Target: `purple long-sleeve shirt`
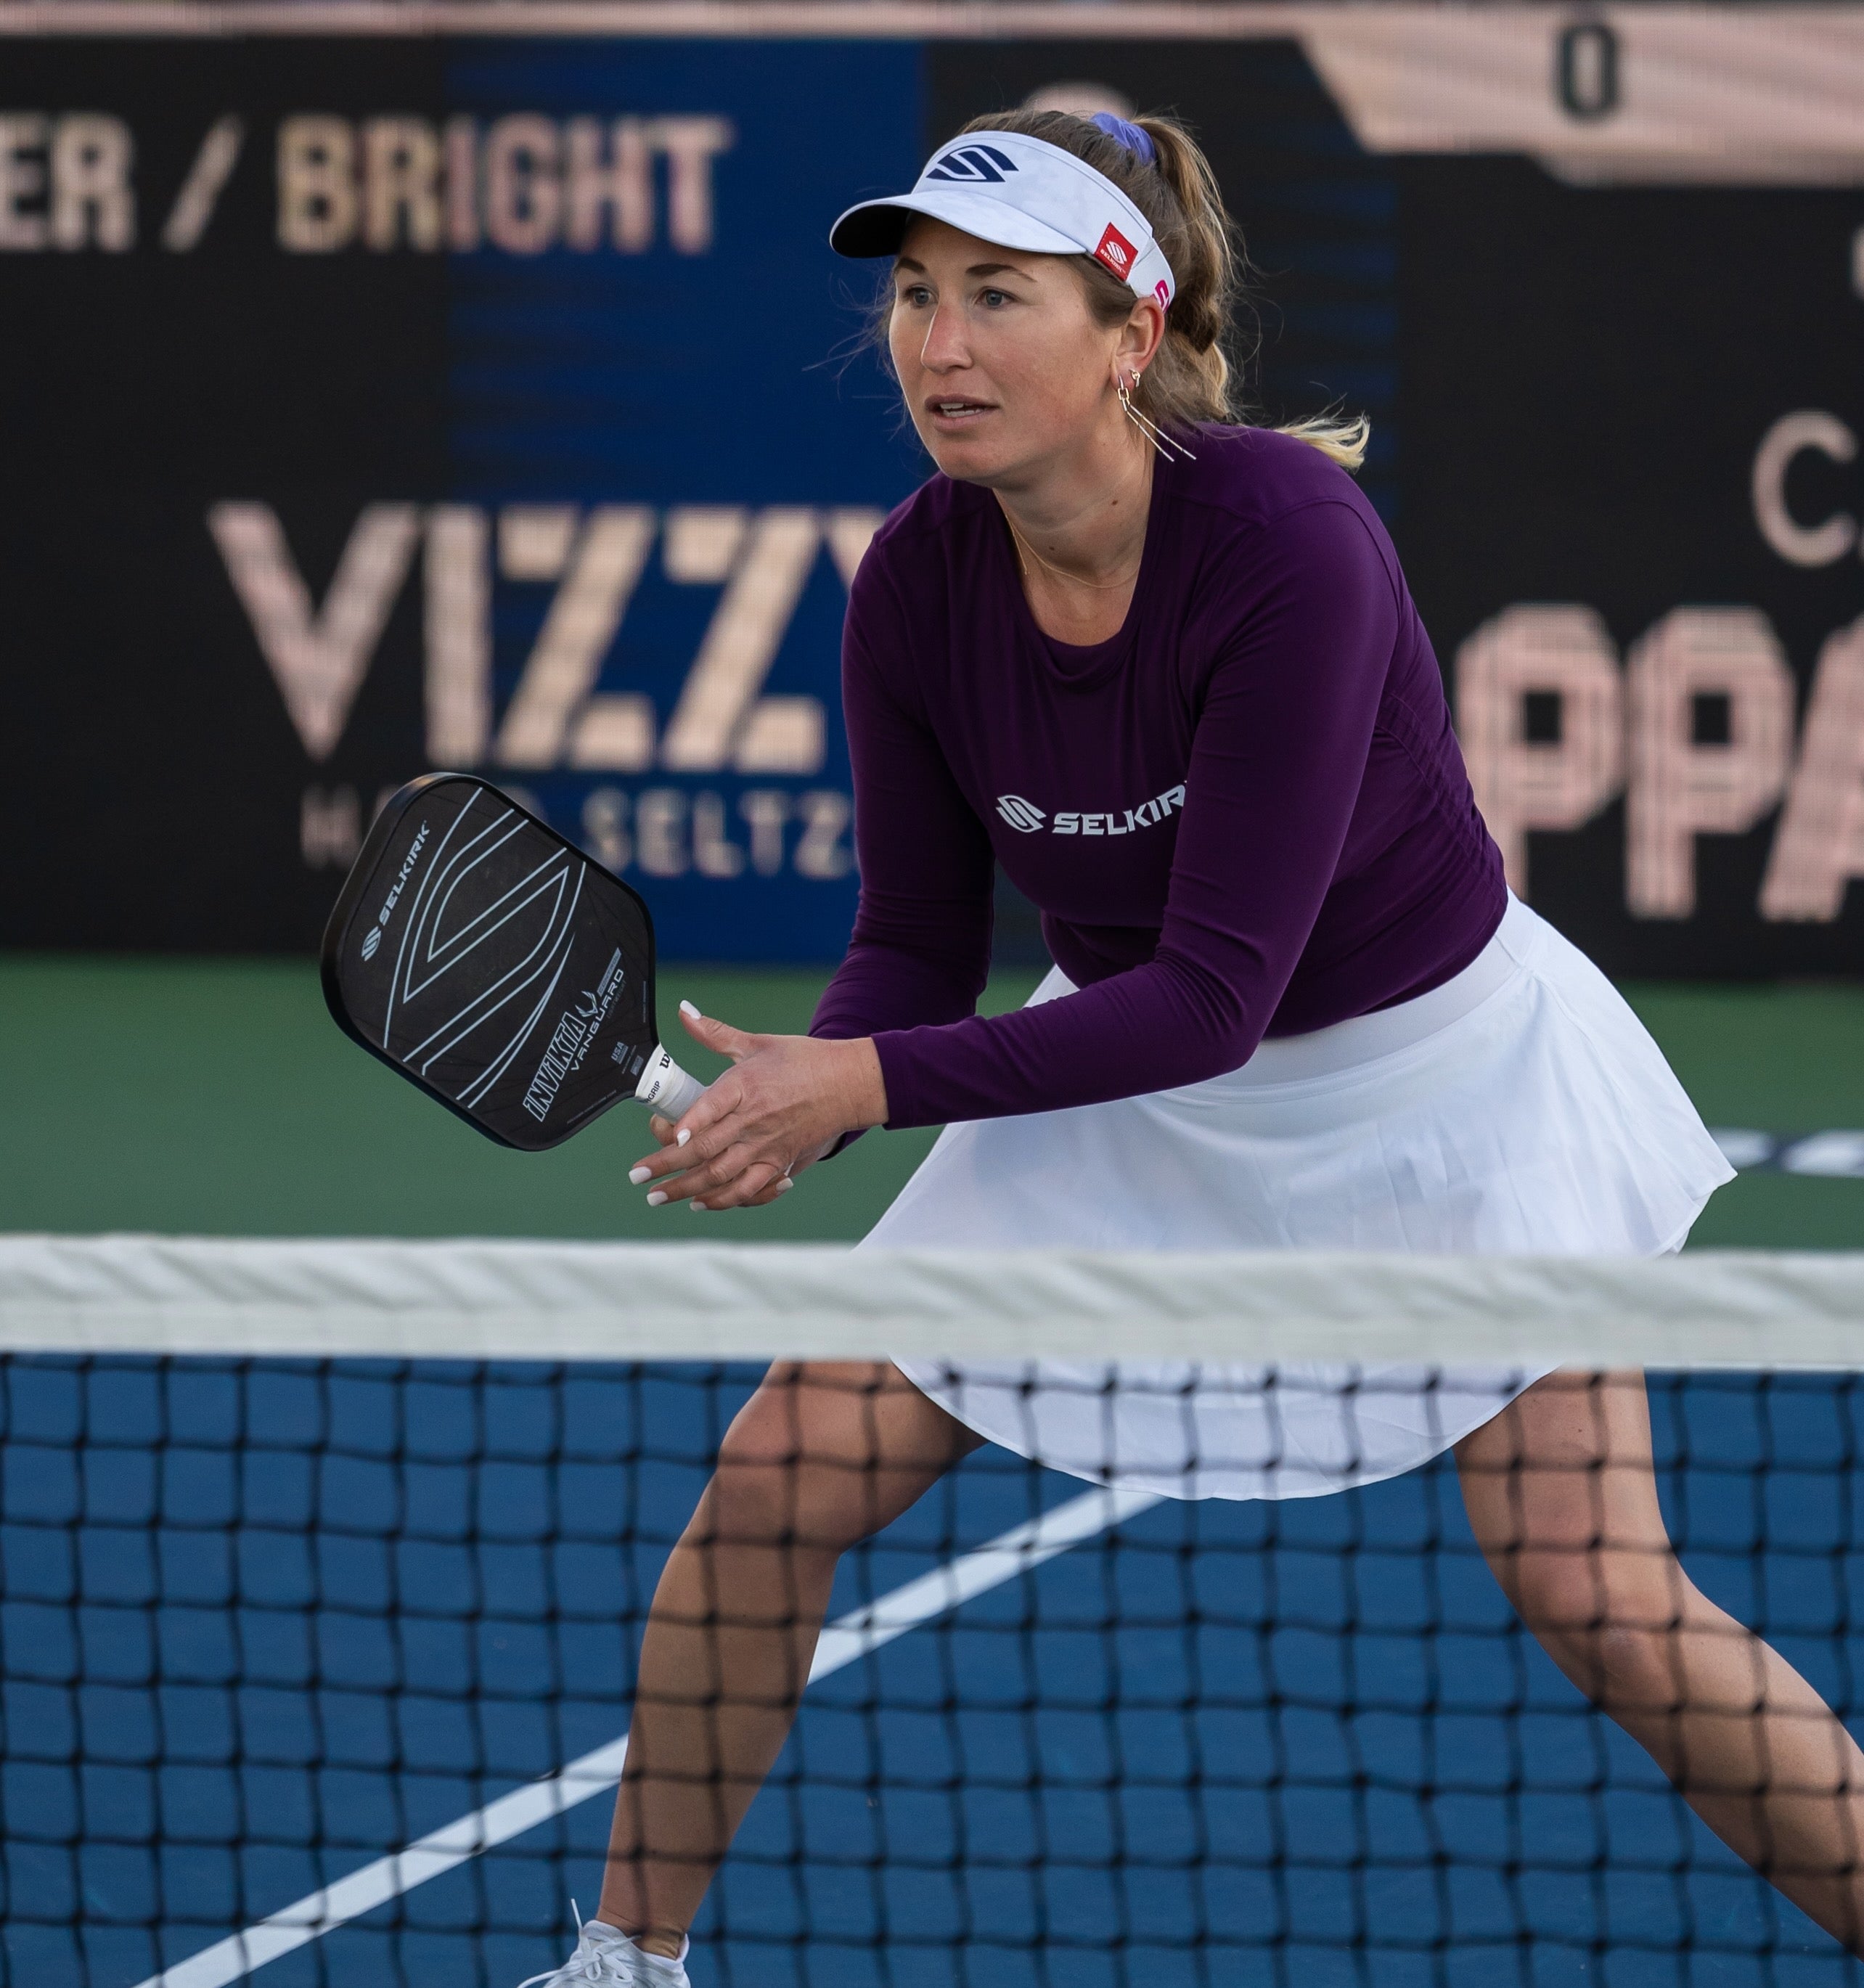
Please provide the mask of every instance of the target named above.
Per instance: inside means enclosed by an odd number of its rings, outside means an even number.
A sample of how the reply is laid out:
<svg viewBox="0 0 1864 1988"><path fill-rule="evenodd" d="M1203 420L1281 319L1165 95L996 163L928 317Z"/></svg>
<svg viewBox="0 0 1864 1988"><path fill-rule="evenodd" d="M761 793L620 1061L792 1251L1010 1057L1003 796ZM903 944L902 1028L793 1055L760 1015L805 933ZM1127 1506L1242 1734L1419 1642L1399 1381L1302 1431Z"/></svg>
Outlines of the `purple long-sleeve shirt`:
<svg viewBox="0 0 1864 1988"><path fill-rule="evenodd" d="M848 952L817 1009L812 1033L874 1038L895 1128L1058 1109L1190 1084L1240 1067L1265 1035L1301 1034L1416 996L1460 972L1493 935L1506 903L1500 858L1476 810L1433 654L1385 530L1349 476L1311 446L1269 431L1213 427L1192 437L1197 461L1156 465L1143 559L1127 622L1113 639L1088 647L1054 642L1037 627L1023 595L1005 520L991 493L935 475L887 519L855 576L844 633L844 696L854 773L861 900ZM996 1019L974 1014L989 968L994 858L1040 911L1050 953L1079 993Z"/></svg>

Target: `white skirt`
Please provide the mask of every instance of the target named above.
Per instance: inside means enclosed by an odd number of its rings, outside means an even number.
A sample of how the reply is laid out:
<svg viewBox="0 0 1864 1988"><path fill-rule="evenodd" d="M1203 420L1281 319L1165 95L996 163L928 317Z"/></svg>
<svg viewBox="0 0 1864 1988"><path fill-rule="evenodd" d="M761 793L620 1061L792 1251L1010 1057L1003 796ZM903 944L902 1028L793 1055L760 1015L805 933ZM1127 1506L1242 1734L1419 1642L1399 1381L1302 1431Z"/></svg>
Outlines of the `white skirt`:
<svg viewBox="0 0 1864 1988"><path fill-rule="evenodd" d="M1206 1251L1286 1248L1486 1253L1659 1255L1679 1248L1711 1192L1734 1175L1660 1052L1624 1001L1589 959L1512 896L1497 935L1462 974L1412 1002L1303 1036L1265 1041L1242 1069L1191 1087L1075 1109L951 1125L861 1246ZM981 1435L1050 1466L1087 1479L1182 1498L1318 1496L1412 1469L1488 1420L1546 1370L1166 1362L944 1362L910 1358L898 1364L915 1384ZM1037 989L1030 1006L1077 991L1057 969Z"/></svg>

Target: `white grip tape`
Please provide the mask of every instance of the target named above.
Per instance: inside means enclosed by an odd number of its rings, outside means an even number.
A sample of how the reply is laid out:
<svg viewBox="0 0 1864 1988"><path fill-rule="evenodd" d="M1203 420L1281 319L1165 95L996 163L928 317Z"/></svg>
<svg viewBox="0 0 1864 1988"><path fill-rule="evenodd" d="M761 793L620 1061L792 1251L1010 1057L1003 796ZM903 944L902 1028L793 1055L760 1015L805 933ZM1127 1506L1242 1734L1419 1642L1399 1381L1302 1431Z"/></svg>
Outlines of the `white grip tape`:
<svg viewBox="0 0 1864 1988"><path fill-rule="evenodd" d="M638 1100L664 1117L676 1121L703 1094L705 1087L674 1061L663 1046L657 1047L641 1076L635 1094Z"/></svg>

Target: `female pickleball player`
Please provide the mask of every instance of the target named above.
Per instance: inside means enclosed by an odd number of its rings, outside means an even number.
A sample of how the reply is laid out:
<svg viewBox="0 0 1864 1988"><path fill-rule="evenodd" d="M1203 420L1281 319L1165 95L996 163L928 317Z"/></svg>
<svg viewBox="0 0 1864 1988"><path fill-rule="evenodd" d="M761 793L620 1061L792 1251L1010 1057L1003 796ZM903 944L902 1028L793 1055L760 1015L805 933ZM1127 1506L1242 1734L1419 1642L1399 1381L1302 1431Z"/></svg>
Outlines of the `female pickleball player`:
<svg viewBox="0 0 1864 1988"><path fill-rule="evenodd" d="M1653 1253L1675 1249L1728 1168L1652 1041L1601 974L1509 891L1467 782L1431 649L1382 522L1353 482L1364 430L1321 422L1270 432L1234 421L1223 357L1232 272L1230 227L1205 161L1171 120L1020 112L985 120L938 152L909 194L850 209L831 238L844 255L895 258L887 340L907 409L939 471L885 522L853 583L844 659L862 888L852 942L805 1038L760 1036L689 1017L695 1036L735 1061L634 1175L656 1200L719 1209L768 1201L851 1133L876 1125L949 1127L868 1242L893 1246ZM1561 1669L1652 1753L1709 1826L1849 1946L1864 1925L1864 1756L1804 1680L1692 1586L1660 1520L1640 1378L1175 1365L939 1364L776 1368L729 1429L714 1478L663 1574L643 1644L629 1753L598 1916L553 1983L679 1982L686 1928L793 1719L841 1552L903 1512L956 1459L986 1439L1066 1471L1186 1496L1304 1496L1390 1477L1454 1445L1473 1530L1509 1598ZM1022 1012L982 1019L994 859L1040 908L1056 967Z"/></svg>

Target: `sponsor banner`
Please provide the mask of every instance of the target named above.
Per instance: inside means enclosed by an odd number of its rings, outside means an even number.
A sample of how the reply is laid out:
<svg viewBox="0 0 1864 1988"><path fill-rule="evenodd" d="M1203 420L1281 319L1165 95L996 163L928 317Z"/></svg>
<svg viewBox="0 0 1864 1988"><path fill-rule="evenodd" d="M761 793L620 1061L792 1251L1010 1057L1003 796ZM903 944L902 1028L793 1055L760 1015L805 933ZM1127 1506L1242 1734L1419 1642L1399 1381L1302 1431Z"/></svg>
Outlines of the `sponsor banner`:
<svg viewBox="0 0 1864 1988"><path fill-rule="evenodd" d="M852 916L851 800L838 702L838 637L847 583L878 522L922 473L861 338L874 281L826 249L825 225L854 190L895 188L920 164L919 67L911 46L303 41L9 42L0 115L0 274L8 302L0 512L13 771L0 810L35 864L7 879L5 929L15 944L253 949L310 946L381 796L428 768L472 769L500 783L645 893L669 956L820 959L838 953ZM834 145L796 105L837 104Z"/></svg>
<svg viewBox="0 0 1864 1988"><path fill-rule="evenodd" d="M828 960L844 941L855 891L835 653L847 585L877 521L925 471L861 336L874 273L828 254L824 229L850 201L908 184L933 141L1006 104L1181 110L1204 136L1259 274L1261 412L1280 419L1338 401L1374 419L1365 487L1389 522L1443 662L1479 795L1521 891L1616 972L1727 975L1856 972L1864 963L1864 606L1857 343L1864 330L1864 9L1003 7L1003 39L966 39L935 11L836 9L839 39L807 8L770 7L753 42L698 8L583 10L581 37L514 34L512 8L344 9L253 15L250 39L191 34L215 17L183 8L137 39L107 6L61 15L100 32L8 38L0 115L0 252L10 363L0 379L0 569L8 603L5 708L15 752L0 817L35 857L0 885L15 944L246 949L308 948L381 796L428 767L468 767L500 783L644 892L669 956ZM1067 826L1010 794L998 811L1018 833L1168 832L1172 796Z"/></svg>

